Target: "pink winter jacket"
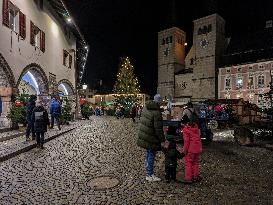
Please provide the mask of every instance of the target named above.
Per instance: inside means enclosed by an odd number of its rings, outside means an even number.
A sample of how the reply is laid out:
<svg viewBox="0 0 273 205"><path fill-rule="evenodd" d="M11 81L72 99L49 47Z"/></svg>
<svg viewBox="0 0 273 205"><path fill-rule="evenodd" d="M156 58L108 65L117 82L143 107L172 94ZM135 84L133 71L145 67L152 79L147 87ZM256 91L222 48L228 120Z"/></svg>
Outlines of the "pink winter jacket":
<svg viewBox="0 0 273 205"><path fill-rule="evenodd" d="M182 129L184 142L183 151L185 154L190 153L201 153L202 151L202 145L199 130L197 124L195 127L187 126L186 126Z"/></svg>

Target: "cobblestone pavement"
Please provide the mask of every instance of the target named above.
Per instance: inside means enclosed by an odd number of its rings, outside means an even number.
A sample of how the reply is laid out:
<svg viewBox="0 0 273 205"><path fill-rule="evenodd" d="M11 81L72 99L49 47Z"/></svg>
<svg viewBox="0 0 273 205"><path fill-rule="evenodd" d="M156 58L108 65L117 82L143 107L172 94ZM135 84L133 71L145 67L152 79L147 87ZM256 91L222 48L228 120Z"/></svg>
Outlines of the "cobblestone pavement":
<svg viewBox="0 0 273 205"><path fill-rule="evenodd" d="M81 121L81 127L75 130L46 143L44 150L35 149L17 156L7 161L0 163L0 204L7 205L19 204L40 205L47 204L51 205L72 204L169 204L246 204L273 204L273 156L271 151L260 148L239 147L230 142L217 141L204 146L204 152L201 157L200 170L203 180L199 184L185 185L180 183L146 182L143 162L144 156L144 151L136 146L137 131L137 124L133 124L129 119L122 119L118 120L112 117L94 117L89 121ZM155 170L156 175L164 178L164 159L160 151L156 159ZM96 187L102 183L96 178L104 176L106 181L103 188ZM117 186L108 189L112 182ZM183 166L179 165L178 171L183 171Z"/></svg>
<svg viewBox="0 0 273 205"><path fill-rule="evenodd" d="M2 142L0 140L0 162L10 157L7 156L9 156L19 152L19 153L23 150L37 143L35 142L37 141L33 140L26 142L26 138L23 132L23 135L22 132L14 130L9 132L1 133L0 138L2 135L2 140L5 136L7 137L11 135L20 135L17 137L13 138L9 140L6 140ZM77 121L73 121L75 122L72 122L68 125L63 126L61 130L58 130L55 126L54 129L49 129L47 133L46 131L45 137L45 141L46 140L55 136L56 135L60 134L69 130L77 126Z"/></svg>

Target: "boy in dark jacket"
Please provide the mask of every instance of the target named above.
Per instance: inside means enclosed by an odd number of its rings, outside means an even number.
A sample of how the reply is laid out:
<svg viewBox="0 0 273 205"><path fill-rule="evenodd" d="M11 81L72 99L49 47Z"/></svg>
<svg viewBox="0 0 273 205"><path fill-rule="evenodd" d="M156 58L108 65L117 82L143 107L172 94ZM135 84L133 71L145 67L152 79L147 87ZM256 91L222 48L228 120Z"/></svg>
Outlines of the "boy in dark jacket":
<svg viewBox="0 0 273 205"><path fill-rule="evenodd" d="M37 99L38 98L34 95L31 95L29 98L28 103L27 103L25 108L26 116L27 125L26 134L26 141L30 140L29 139L30 134L32 131L32 140L36 139L35 138L35 134L33 125L33 121L31 119L32 114L33 110L35 107L35 102Z"/></svg>
<svg viewBox="0 0 273 205"><path fill-rule="evenodd" d="M177 159L182 159L184 156L184 154L179 152L176 148L175 136L176 134L176 128L171 126L170 125L167 133L169 140L169 141L166 148L163 148L163 151L165 155L165 178L168 183L169 183L171 179L175 181L176 181L176 173L177 163Z"/></svg>
<svg viewBox="0 0 273 205"><path fill-rule="evenodd" d="M41 103L41 101L38 106L33 109L32 116L32 120L34 123L34 130L36 135L37 147L39 147L42 149L43 149L44 139L44 134L47 130L47 126L49 126L49 120L47 111L46 111Z"/></svg>

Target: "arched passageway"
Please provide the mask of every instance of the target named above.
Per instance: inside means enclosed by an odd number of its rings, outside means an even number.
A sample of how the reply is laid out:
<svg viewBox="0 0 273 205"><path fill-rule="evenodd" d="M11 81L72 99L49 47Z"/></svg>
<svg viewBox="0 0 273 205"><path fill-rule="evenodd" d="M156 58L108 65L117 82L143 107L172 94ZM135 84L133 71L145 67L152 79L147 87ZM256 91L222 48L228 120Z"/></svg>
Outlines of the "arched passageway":
<svg viewBox="0 0 273 205"><path fill-rule="evenodd" d="M59 96L65 97L66 96L72 96L74 95L74 91L72 83L67 80L61 80L58 84L58 92Z"/></svg>
<svg viewBox="0 0 273 205"><path fill-rule="evenodd" d="M6 116L7 116L8 113L11 106L11 97L13 93L15 85L15 80L11 69L8 64L0 52L0 128L3 127L8 127L10 124Z"/></svg>
<svg viewBox="0 0 273 205"><path fill-rule="evenodd" d="M20 77L17 83L17 85L20 94L30 94L41 96L47 96L49 91L48 86L48 82L46 74L40 66L36 64L32 64L28 66L22 71L22 72Z"/></svg>

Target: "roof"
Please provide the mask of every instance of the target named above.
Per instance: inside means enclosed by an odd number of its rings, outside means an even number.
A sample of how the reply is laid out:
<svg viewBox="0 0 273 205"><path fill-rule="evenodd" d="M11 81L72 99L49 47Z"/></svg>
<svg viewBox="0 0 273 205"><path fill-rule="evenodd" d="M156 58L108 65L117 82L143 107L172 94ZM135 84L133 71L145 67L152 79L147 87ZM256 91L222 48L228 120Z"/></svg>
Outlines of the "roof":
<svg viewBox="0 0 273 205"><path fill-rule="evenodd" d="M63 0L47 0L56 12L58 16L63 22L65 24L67 24L67 20L70 16L71 22L69 27L77 39L77 50L76 54L77 62L76 68L77 72L76 73L77 83L76 87L79 88L81 84L81 82L84 72L89 50L87 43L84 37L76 23L73 20L66 5Z"/></svg>
<svg viewBox="0 0 273 205"><path fill-rule="evenodd" d="M244 33L240 33L235 36L232 36L230 42L227 47L225 54L223 56L222 66L226 66L246 63L255 62L262 60L268 59L268 60L273 58L273 28L266 28L266 29Z"/></svg>
<svg viewBox="0 0 273 205"><path fill-rule="evenodd" d="M48 0L48 1L53 8L56 12L60 18L60 19L64 21L64 24L66 24L66 19L71 16L68 9L63 0ZM77 39L81 40L85 43L86 43L85 39L80 30L75 22L75 21L72 20L71 25L71 30L75 35Z"/></svg>

